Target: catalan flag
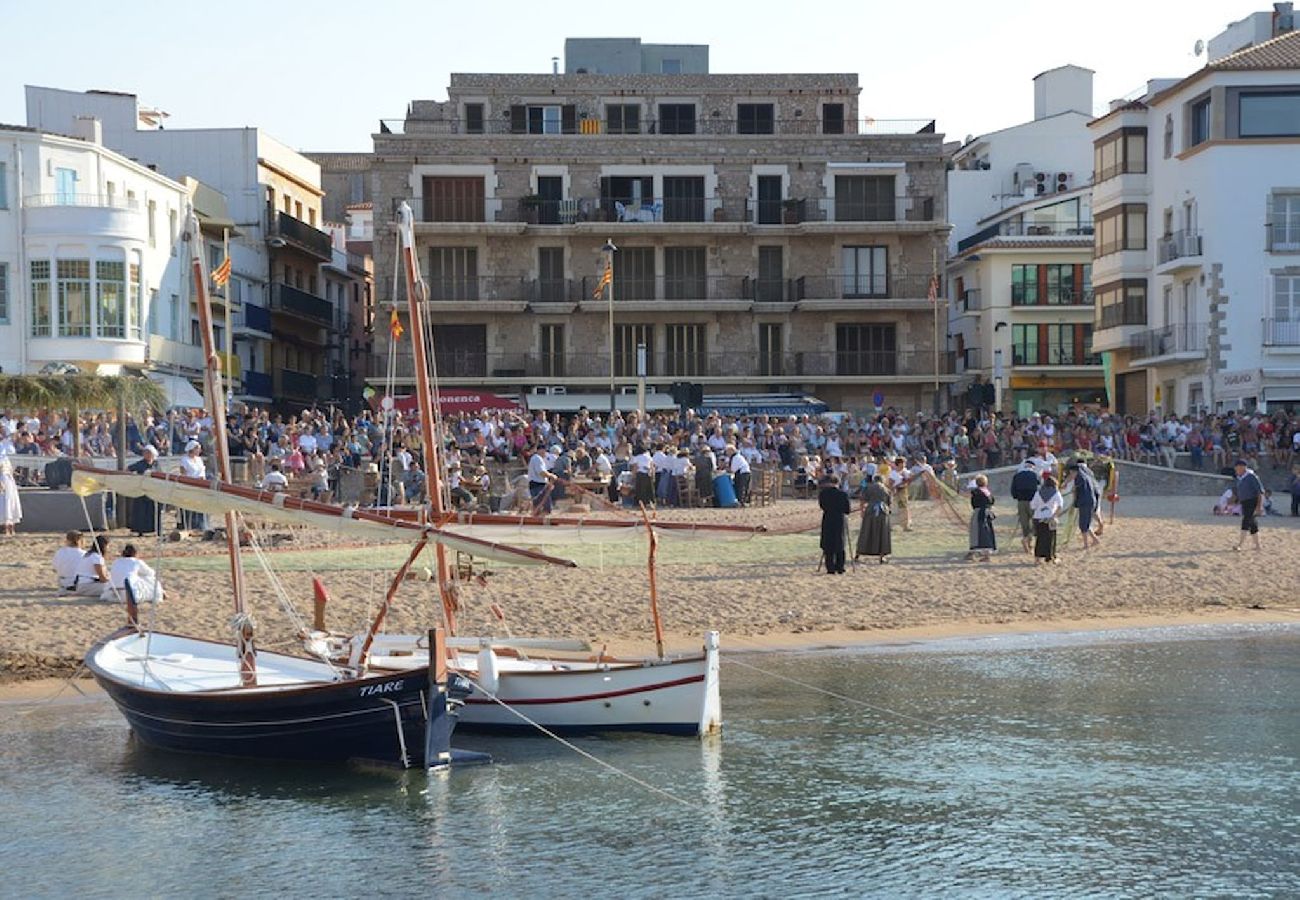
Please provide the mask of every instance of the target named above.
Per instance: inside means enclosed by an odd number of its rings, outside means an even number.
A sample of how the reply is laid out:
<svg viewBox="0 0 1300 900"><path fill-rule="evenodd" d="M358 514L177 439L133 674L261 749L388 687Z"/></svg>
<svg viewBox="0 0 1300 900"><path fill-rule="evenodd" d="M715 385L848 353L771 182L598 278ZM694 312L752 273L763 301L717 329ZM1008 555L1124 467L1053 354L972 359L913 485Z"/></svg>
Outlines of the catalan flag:
<svg viewBox="0 0 1300 900"><path fill-rule="evenodd" d="M213 284L219 287L224 287L229 281L231 274L231 259L227 256L221 264L213 270L211 276Z"/></svg>
<svg viewBox="0 0 1300 900"><path fill-rule="evenodd" d="M607 263L603 273L593 293L593 299L600 299L605 288L611 285L613 277L612 264Z"/></svg>
<svg viewBox="0 0 1300 900"><path fill-rule="evenodd" d="M404 333L404 328L401 323L396 308L390 311L390 333L392 340L396 341L400 339Z"/></svg>
<svg viewBox="0 0 1300 900"><path fill-rule="evenodd" d="M933 304L937 304L940 285L938 276L933 274L929 281L928 294L929 301Z"/></svg>

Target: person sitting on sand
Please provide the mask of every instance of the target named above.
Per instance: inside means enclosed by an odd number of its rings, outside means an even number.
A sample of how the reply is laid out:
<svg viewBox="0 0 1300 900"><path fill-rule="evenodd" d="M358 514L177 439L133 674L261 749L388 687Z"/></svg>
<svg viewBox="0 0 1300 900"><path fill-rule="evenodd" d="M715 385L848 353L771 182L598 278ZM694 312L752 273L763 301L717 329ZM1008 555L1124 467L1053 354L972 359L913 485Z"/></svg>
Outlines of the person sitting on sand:
<svg viewBox="0 0 1300 900"><path fill-rule="evenodd" d="M137 549L134 544L126 544L121 555L110 567L109 580L115 599L125 600L126 585L130 583L131 593L136 603L163 600L164 593L154 570L142 560L138 558Z"/></svg>
<svg viewBox="0 0 1300 900"><path fill-rule="evenodd" d="M270 463L270 469L263 478L261 485L262 489L271 492L282 492L287 490L289 482L282 470L280 460L275 460Z"/></svg>
<svg viewBox="0 0 1300 900"><path fill-rule="evenodd" d="M109 576L104 555L108 546L108 537L101 535L94 538L89 549L79 559L75 570L72 589L75 593L83 596L98 597L102 595L109 580Z"/></svg>
<svg viewBox="0 0 1300 900"><path fill-rule="evenodd" d="M59 589L72 591L74 583L77 566L84 554L81 548L81 532L74 530L66 533L65 538L65 545L56 550L53 557L52 565L56 574Z"/></svg>
<svg viewBox="0 0 1300 900"><path fill-rule="evenodd" d="M1236 498L1235 493L1233 488L1228 488L1223 493L1213 508L1213 514L1217 516L1239 516L1241 512L1241 508L1239 503Z"/></svg>

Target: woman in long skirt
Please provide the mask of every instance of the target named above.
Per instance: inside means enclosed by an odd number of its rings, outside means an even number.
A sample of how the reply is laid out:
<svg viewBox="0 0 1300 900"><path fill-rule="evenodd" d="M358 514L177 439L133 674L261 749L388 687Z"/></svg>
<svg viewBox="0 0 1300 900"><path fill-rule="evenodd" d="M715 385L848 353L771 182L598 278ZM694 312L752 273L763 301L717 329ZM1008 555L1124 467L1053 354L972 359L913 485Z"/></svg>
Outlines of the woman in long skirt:
<svg viewBox="0 0 1300 900"><path fill-rule="evenodd" d="M1035 529L1035 545L1034 552L1036 565L1046 562L1056 562L1056 541L1058 518L1065 504L1053 476L1045 472L1040 489L1031 501L1031 507Z"/></svg>
<svg viewBox="0 0 1300 900"><path fill-rule="evenodd" d="M884 564L892 553L892 540L890 492L885 488L879 475L874 475L863 491L863 505L861 523L856 545L855 556L877 556L880 563Z"/></svg>
<svg viewBox="0 0 1300 900"><path fill-rule="evenodd" d="M1098 485L1086 463L1080 461L1074 479L1074 503L1078 518L1078 526L1080 530L1083 550L1087 551L1090 540L1094 545L1100 541L1092 532L1092 526L1098 504L1100 491Z"/></svg>
<svg viewBox="0 0 1300 900"><path fill-rule="evenodd" d="M14 479L12 467L7 457L0 460L0 528L4 535L13 535L15 531L15 526L22 518L22 509L18 488Z"/></svg>
<svg viewBox="0 0 1300 900"><path fill-rule="evenodd" d="M988 486L988 478L981 474L975 477L974 487L971 492L970 549L966 558L971 561L978 559L983 562L988 562L997 548L994 526L995 516L992 509L995 500Z"/></svg>

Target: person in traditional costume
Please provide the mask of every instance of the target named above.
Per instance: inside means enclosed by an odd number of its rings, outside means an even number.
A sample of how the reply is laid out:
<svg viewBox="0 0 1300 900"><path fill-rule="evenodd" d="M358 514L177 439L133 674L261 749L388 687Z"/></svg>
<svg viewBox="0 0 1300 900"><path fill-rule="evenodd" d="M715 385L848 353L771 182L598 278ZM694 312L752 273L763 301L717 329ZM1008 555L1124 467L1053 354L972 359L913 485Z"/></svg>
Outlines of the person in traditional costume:
<svg viewBox="0 0 1300 900"><path fill-rule="evenodd" d="M148 534L157 534L159 530L159 518L157 504L147 497L123 498L130 500L129 505L126 510L127 525L129 530L140 536ZM152 445L146 443L141 450L141 459L129 465L127 470L142 475L157 469L158 450Z"/></svg>
<svg viewBox="0 0 1300 900"><path fill-rule="evenodd" d="M976 477L970 493L972 513L969 526L970 536L969 550L966 559L972 561L978 559L983 562L989 562L992 553L996 551L996 536L994 528L995 515L992 508L995 500L988 486L987 476L981 474Z"/></svg>
<svg viewBox="0 0 1300 900"><path fill-rule="evenodd" d="M8 536L14 535L16 525L22 518L22 507L18 489L8 455L0 456L0 532Z"/></svg>
<svg viewBox="0 0 1300 900"><path fill-rule="evenodd" d="M1031 502L1035 527L1035 541L1034 552L1036 565L1046 562L1056 562L1056 535L1059 516L1064 507L1064 502L1054 477L1050 474L1044 474L1042 484Z"/></svg>
<svg viewBox="0 0 1300 900"><path fill-rule="evenodd" d="M828 476L822 483L819 491L818 502L822 512L820 543L827 574L845 574L847 531L847 517L851 512L851 505L849 499L840 488L837 479L833 476Z"/></svg>
<svg viewBox="0 0 1300 900"><path fill-rule="evenodd" d="M192 478L205 479L207 476L202 447L198 440L191 439L185 446L184 454L180 461L181 474ZM204 532L207 530L207 518L205 514L198 512L181 510L181 520L183 527L189 530Z"/></svg>
<svg viewBox="0 0 1300 900"><path fill-rule="evenodd" d="M892 553L891 502L891 493L883 484L879 475L873 475L861 493L863 502L861 524L856 546L856 556L873 556L878 558L881 564L885 564Z"/></svg>

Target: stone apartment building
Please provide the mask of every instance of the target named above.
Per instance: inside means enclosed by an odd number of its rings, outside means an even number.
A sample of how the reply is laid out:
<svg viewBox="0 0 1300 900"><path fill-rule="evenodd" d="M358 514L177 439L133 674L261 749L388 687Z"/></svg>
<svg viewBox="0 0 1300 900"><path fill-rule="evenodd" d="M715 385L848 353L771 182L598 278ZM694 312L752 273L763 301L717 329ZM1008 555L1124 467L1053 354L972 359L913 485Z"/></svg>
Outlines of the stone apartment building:
<svg viewBox="0 0 1300 900"><path fill-rule="evenodd" d="M529 394L530 407L562 409L561 393L606 393L612 364L620 392L635 385L638 344L646 350L646 375L652 389L683 380L702 385L704 395L813 395L835 409L866 410L877 400L911 410L932 407L955 380L946 347L946 312L927 299L933 271L943 271L947 233L944 143L931 122L883 122L866 118L854 74L585 74L452 74L447 101L413 101L401 123L386 123L374 139L372 170L375 280L381 324L394 304L404 318L405 288L393 279L396 206L411 203L442 385ZM380 325L369 381L382 387L390 350L396 354L397 393L407 392L414 378L407 334L394 349ZM608 295L598 289L608 241L613 241L613 343Z"/></svg>

